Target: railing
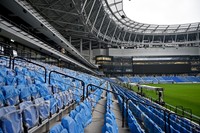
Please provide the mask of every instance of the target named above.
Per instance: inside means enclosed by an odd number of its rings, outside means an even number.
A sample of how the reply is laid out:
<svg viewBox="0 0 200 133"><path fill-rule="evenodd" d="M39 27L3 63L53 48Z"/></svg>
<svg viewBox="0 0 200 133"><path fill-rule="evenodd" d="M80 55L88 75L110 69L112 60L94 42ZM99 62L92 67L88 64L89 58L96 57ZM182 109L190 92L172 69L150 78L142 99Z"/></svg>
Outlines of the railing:
<svg viewBox="0 0 200 133"><path fill-rule="evenodd" d="M12 61L12 68L14 71L15 64L15 60L18 59L22 60L35 65L40 67L44 69L45 74L44 75L44 79L45 81L44 82L46 83L46 79L47 69L43 66L41 65L28 60L21 57L14 57ZM9 65L11 69L11 58L10 60L10 65Z"/></svg>
<svg viewBox="0 0 200 133"><path fill-rule="evenodd" d="M167 131L167 127L166 114L166 113L170 112L168 110L157 107L153 105L148 104L141 101L136 100L131 98L128 98L126 101L126 115L128 116L129 105L130 101L142 104L148 106L152 107L164 112L164 120L165 126L164 127L166 133Z"/></svg>
<svg viewBox="0 0 200 133"><path fill-rule="evenodd" d="M185 108L181 107L183 106L178 106L176 107L170 105L171 109L173 107L173 108L175 112L171 112L173 111L166 109L168 108L163 108L159 107L149 104L145 103L141 101L136 100L131 98L127 98L129 99L126 99L126 115L128 115L128 113L129 105L130 101L134 101L133 102L142 104L148 106L150 106L157 109L158 110L163 111L164 115L164 119L165 125L164 129L166 133L167 132L167 128L169 133L171 132L170 127L171 126L170 123L170 116L173 115L177 116L176 118L180 120L187 118L188 117L184 117L184 113L185 114L191 115L190 116L193 121L195 119L191 117L195 117L196 121L195 122L199 123L200 126L200 118L191 114L192 113L191 109ZM195 123L191 122L192 127L190 128L195 129L198 125ZM182 114L177 114L178 109L180 111L182 111ZM185 112L185 110L187 110L190 112Z"/></svg>
<svg viewBox="0 0 200 133"><path fill-rule="evenodd" d="M74 80L80 81L82 86L83 86L83 101L85 98L85 84L83 80L73 77L63 73L56 71L52 70L54 71L50 71L49 74L49 84L51 84L51 75L52 73L56 73L64 76L70 78Z"/></svg>
<svg viewBox="0 0 200 133"><path fill-rule="evenodd" d="M176 107L169 104L165 103L165 107L174 112L177 114L178 114L178 111L181 111L182 116L183 116L188 119L199 124L200 126L200 117L196 116L197 115L192 114L192 110L188 108L184 108L183 106L176 106ZM187 115L190 117L185 116Z"/></svg>

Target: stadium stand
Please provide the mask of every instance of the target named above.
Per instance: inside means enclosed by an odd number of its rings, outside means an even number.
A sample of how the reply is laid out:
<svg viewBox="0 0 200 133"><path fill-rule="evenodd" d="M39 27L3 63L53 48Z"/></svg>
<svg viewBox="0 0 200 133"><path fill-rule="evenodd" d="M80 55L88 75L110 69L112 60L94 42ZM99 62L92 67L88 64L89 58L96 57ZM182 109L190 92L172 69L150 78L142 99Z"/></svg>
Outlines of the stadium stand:
<svg viewBox="0 0 200 133"><path fill-rule="evenodd" d="M123 0L60 0L56 1L48 0L0 0L0 133L82 133L86 132L105 133L129 133L200 133L200 118L196 121L192 121L192 112L190 119L169 110L160 105L133 92L119 85L118 82L127 83L139 84L180 83L200 83L200 60L199 56L200 34L200 23L169 25L157 25L145 24L130 20L124 13L122 4ZM154 76L156 75L166 75L164 76Z"/></svg>
<svg viewBox="0 0 200 133"><path fill-rule="evenodd" d="M184 132L188 133L193 132L200 132L199 126L190 121L175 114L170 115L170 112L166 110L159 105L155 104L148 100L112 82L106 86L106 82L93 76L65 69L61 69L55 66L50 66L46 64L32 61L36 64L24 62L27 60L20 59L15 61L14 69L10 69L6 67L6 62L7 60L4 56L1 60L1 67L0 72L2 76L1 90L0 93L1 102L0 115L1 129L3 133L10 132L32 132L39 131L42 125L51 121L55 117L73 104L77 105L66 115L61 117L57 122L53 124L49 130L49 132L54 133L67 132L71 133L75 132L79 133L84 132L84 130L92 121L92 113L102 96L103 91L106 91L106 98L105 109L104 124L102 128L102 132L107 132L118 133L118 125L116 122L116 117L112 110L113 108L113 96L117 97L122 115L125 119L128 126L129 126L130 132L136 132L140 133L147 132ZM60 75L61 72L66 72L72 76L76 75L87 84L93 84L96 86L91 86L87 88L89 91L89 95L83 92L83 84L75 78L67 77L64 75ZM45 71L41 67L36 65L38 63L44 65L47 70L47 74L45 75ZM50 84L46 83L44 76L48 76L47 80L51 81ZM51 78L50 74L52 70L58 70L59 74L54 71ZM153 77L141 78L144 80L151 80ZM168 77L167 76L166 80L173 79ZM83 93L86 98L83 99ZM174 80L179 81L175 78ZM104 88L105 90L99 89Z"/></svg>
<svg viewBox="0 0 200 133"><path fill-rule="evenodd" d="M118 77L118 78L121 82L128 83L146 83L144 84L152 83L156 84L159 83L196 83L200 82L199 77L197 76L163 76L147 77L139 77L135 76L137 77Z"/></svg>

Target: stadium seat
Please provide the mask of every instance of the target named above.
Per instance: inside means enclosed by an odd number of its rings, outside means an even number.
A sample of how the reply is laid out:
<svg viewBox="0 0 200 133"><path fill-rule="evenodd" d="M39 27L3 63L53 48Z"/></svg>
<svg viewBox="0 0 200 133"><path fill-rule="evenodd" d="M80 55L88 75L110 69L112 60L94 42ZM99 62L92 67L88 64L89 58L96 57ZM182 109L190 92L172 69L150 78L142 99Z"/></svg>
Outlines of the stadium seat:
<svg viewBox="0 0 200 133"><path fill-rule="evenodd" d="M78 127L76 123L71 117L67 116L65 117L63 117L61 121L62 126L67 129L69 133L78 133L78 130L77 130L79 126Z"/></svg>
<svg viewBox="0 0 200 133"><path fill-rule="evenodd" d="M38 108L40 118L42 121L49 117L50 115L50 101L47 100L46 102L43 98L38 98L34 100L34 101Z"/></svg>
<svg viewBox="0 0 200 133"><path fill-rule="evenodd" d="M4 106L5 102L5 101L2 91L0 89L0 108Z"/></svg>
<svg viewBox="0 0 200 133"><path fill-rule="evenodd" d="M30 101L27 101L20 103L19 107L20 107L21 112L22 110L22 115L24 126L25 124L26 129L29 129L39 124L39 116L38 107L35 105Z"/></svg>
<svg viewBox="0 0 200 133"><path fill-rule="evenodd" d="M17 89L16 90L14 86L2 86L1 89L5 99L5 104L9 106L11 105L15 105L19 103L19 91Z"/></svg>
<svg viewBox="0 0 200 133"><path fill-rule="evenodd" d="M3 132L6 133L18 133L23 132L23 128L22 119L21 111L19 110L13 110L5 114L1 117L0 116L0 121L1 125L0 126Z"/></svg>
<svg viewBox="0 0 200 133"><path fill-rule="evenodd" d="M63 131L64 129L64 127L60 124L62 123L60 123L55 125L50 129L49 133L59 133L64 132L62 133L68 133L68 132L65 128L65 131Z"/></svg>
<svg viewBox="0 0 200 133"><path fill-rule="evenodd" d="M4 107L0 108L0 127L4 133L16 133L21 132L23 131L22 122L22 118L21 113L18 109L17 111L15 106L6 106L8 107Z"/></svg>
<svg viewBox="0 0 200 133"><path fill-rule="evenodd" d="M20 94L19 95L20 100L23 101L30 101L31 99L31 95L30 88L26 85L18 85L17 88Z"/></svg>

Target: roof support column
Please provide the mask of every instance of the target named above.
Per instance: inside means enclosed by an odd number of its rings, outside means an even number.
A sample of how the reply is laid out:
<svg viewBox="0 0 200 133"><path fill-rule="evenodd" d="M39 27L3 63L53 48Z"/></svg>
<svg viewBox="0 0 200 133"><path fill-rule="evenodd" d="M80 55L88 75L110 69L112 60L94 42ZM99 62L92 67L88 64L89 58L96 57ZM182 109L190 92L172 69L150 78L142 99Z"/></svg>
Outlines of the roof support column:
<svg viewBox="0 0 200 133"><path fill-rule="evenodd" d="M71 36L69 36L69 41L71 45Z"/></svg>
<svg viewBox="0 0 200 133"><path fill-rule="evenodd" d="M111 44L112 42L117 29L117 24L116 26L111 39Z"/></svg>
<svg viewBox="0 0 200 133"><path fill-rule="evenodd" d="M81 10L81 12L82 14L84 10L87 2L87 0L85 0L85 1Z"/></svg>
<svg viewBox="0 0 200 133"><path fill-rule="evenodd" d="M106 35L110 25L111 21L111 18L110 20L105 33L103 38L103 42L104 40Z"/></svg>
<svg viewBox="0 0 200 133"><path fill-rule="evenodd" d="M96 2L96 0L94 0L91 8L86 21L86 25L88 22L93 9Z"/></svg>
<svg viewBox="0 0 200 133"><path fill-rule="evenodd" d="M137 36L137 35L136 33L133 43L135 43Z"/></svg>
<svg viewBox="0 0 200 133"><path fill-rule="evenodd" d="M82 56L82 37L80 40L80 53Z"/></svg>
<svg viewBox="0 0 200 133"><path fill-rule="evenodd" d="M91 63L92 59L92 48L91 44L92 46L92 41L90 39L89 44L89 60Z"/></svg>
<svg viewBox="0 0 200 133"><path fill-rule="evenodd" d="M104 16L99 29L98 31L97 38L99 36L102 26L104 22L105 16L106 18L106 14L104 14Z"/></svg>
<svg viewBox="0 0 200 133"><path fill-rule="evenodd" d="M96 23L98 17L101 9L102 7L102 2L99 8L94 21L92 26L91 31L92 32Z"/></svg>

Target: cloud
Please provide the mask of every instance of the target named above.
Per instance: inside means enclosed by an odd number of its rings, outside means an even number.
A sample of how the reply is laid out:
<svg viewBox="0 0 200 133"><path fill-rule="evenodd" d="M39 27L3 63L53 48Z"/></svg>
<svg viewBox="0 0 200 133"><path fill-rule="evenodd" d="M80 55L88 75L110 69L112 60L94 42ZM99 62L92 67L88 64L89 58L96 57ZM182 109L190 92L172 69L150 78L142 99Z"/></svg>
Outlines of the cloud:
<svg viewBox="0 0 200 133"><path fill-rule="evenodd" d="M200 22L200 0L129 0L123 0L123 8L127 16L128 17L133 20L138 22L152 24L182 24L187 23Z"/></svg>

